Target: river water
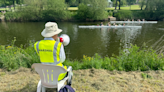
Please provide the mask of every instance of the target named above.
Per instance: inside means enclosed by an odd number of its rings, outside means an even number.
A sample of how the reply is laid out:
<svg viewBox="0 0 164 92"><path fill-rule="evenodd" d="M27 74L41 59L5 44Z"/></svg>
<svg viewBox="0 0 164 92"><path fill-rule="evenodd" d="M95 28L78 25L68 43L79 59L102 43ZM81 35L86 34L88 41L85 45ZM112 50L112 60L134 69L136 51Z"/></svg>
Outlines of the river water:
<svg viewBox="0 0 164 92"><path fill-rule="evenodd" d="M60 34L66 34L70 36L70 44L67 46L65 46L65 50L67 58L72 59L80 59L84 56L82 55L92 56L96 53L97 53L103 57L106 56L111 57L113 53L114 54L117 55L119 54L119 50L130 47L130 43L135 44L140 47L142 46L144 42L145 42L148 47L153 46L154 46L154 49L158 49L162 47L164 44L163 40L164 30L164 22L159 22L156 24L125 24L127 25L131 25L142 26L142 28L97 28L93 29L85 28L78 28L79 25L96 25L101 23L99 22L58 22L58 27L64 31ZM0 22L0 45L10 45L15 36L17 40L15 44L16 46L20 46L22 43L25 47L29 45L29 40L35 42L44 38L41 35L41 33L44 28L45 22ZM104 22L105 25L108 22Z"/></svg>

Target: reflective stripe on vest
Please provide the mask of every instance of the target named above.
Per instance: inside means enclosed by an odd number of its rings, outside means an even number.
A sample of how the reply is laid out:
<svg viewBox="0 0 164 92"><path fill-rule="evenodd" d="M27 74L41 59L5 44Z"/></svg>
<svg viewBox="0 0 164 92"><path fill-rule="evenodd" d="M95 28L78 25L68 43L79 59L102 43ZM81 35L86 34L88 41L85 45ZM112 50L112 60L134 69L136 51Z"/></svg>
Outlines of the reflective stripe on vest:
<svg viewBox="0 0 164 92"><path fill-rule="evenodd" d="M47 63L56 65L60 63L60 53L61 43L59 42L57 42L53 40L43 40L39 42L37 42L35 46L36 46L36 49L40 57L40 61L43 63Z"/></svg>
<svg viewBox="0 0 164 92"><path fill-rule="evenodd" d="M54 46L53 56L54 60L54 64L56 65L60 63L59 61L61 60L58 58L57 59L57 54L56 54L58 50L57 51L58 47L58 42L56 42ZM60 52L57 53L60 55ZM55 63L55 61L56 61L56 62Z"/></svg>
<svg viewBox="0 0 164 92"><path fill-rule="evenodd" d="M41 41L38 41L36 45L37 52L39 55L39 42Z"/></svg>

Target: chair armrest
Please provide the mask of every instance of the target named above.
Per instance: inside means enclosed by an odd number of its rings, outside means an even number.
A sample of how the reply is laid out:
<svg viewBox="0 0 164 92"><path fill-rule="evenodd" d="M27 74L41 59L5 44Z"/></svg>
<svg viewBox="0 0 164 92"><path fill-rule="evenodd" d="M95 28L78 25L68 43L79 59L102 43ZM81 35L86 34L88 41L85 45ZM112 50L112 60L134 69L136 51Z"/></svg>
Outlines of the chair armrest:
<svg viewBox="0 0 164 92"><path fill-rule="evenodd" d="M67 72L72 71L72 66L70 66L67 68Z"/></svg>

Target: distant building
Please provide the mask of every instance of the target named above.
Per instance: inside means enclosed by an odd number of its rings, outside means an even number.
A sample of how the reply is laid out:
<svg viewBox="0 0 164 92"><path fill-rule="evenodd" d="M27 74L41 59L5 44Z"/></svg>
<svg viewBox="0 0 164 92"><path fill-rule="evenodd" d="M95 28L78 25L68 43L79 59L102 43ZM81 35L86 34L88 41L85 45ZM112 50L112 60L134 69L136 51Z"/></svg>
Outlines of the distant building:
<svg viewBox="0 0 164 92"><path fill-rule="evenodd" d="M108 2L108 7L113 7L113 2L111 0L107 0Z"/></svg>

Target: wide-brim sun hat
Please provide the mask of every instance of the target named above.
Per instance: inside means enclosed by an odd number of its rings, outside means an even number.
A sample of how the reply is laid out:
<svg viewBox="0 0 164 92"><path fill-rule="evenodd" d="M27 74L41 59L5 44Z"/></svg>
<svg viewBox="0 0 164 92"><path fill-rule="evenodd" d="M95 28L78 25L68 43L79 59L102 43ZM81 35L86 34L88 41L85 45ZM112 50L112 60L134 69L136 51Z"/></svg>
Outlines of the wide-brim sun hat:
<svg viewBox="0 0 164 92"><path fill-rule="evenodd" d="M60 33L61 31L62 33L62 30L58 28L58 27L57 23L53 22L48 22L45 24L45 28L41 33L41 35L44 37L51 37L55 35Z"/></svg>

